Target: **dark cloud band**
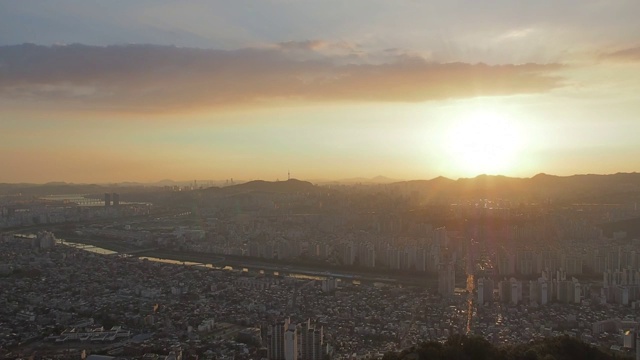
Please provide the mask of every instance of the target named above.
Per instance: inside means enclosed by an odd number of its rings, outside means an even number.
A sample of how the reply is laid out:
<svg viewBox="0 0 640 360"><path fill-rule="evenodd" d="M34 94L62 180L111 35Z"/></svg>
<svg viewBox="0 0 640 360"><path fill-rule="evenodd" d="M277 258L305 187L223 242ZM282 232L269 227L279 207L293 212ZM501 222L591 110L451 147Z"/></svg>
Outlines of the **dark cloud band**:
<svg viewBox="0 0 640 360"><path fill-rule="evenodd" d="M416 56L367 54L357 53L323 53L319 49L327 47L323 41L296 42L265 48L251 48L228 51L146 45L109 46L105 47L74 45L48 47L28 44L0 47L0 97L7 101L30 101L49 102L71 106L97 106L116 110L155 111L264 104L269 102L285 100L314 102L339 101L413 102L452 98L546 92L563 84L556 72L562 65L550 64L495 65L459 63L435 63ZM301 51L290 52L292 48Z"/></svg>

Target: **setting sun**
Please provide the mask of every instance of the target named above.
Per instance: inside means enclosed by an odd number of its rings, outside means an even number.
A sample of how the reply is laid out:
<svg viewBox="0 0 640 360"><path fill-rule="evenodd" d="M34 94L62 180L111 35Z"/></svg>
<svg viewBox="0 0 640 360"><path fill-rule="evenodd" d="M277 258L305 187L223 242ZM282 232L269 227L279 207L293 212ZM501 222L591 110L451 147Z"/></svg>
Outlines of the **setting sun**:
<svg viewBox="0 0 640 360"><path fill-rule="evenodd" d="M450 166L466 175L471 175L483 173L494 174L512 170L523 145L522 132L516 121L496 112L486 111L477 111L462 115L452 123L446 140L445 147L449 155Z"/></svg>

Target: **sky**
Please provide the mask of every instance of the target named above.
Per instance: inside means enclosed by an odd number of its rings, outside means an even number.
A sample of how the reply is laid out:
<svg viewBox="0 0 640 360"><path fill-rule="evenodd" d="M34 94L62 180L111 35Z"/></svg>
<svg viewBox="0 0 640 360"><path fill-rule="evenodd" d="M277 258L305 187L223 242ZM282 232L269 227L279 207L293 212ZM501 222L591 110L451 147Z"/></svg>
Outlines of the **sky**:
<svg viewBox="0 0 640 360"><path fill-rule="evenodd" d="M286 179L288 170L295 179L320 180L383 176L395 179L428 179L440 176L453 178L492 174L527 177L540 173L562 175L640 171L640 20L639 0L549 0L529 1L497 0L349 0L124 1L0 1L0 182L34 182L64 181L81 183L205 179Z"/></svg>

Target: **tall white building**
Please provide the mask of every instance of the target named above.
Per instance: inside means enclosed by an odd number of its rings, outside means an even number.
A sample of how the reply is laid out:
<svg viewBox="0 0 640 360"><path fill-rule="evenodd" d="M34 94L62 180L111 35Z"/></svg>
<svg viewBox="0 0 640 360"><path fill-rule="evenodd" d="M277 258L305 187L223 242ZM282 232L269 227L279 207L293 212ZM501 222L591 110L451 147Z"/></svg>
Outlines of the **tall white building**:
<svg viewBox="0 0 640 360"><path fill-rule="evenodd" d="M581 285L575 277L571 281L565 280L560 280L555 283L556 287L556 293L555 291L557 301L564 303L580 303L581 297Z"/></svg>
<svg viewBox="0 0 640 360"><path fill-rule="evenodd" d="M580 304L581 300L582 290L582 286L575 277L572 280L574 288L573 299L573 303L578 304Z"/></svg>
<svg viewBox="0 0 640 360"><path fill-rule="evenodd" d="M289 324L284 336L284 360L298 360L298 339L296 326L293 324Z"/></svg>
<svg viewBox="0 0 640 360"><path fill-rule="evenodd" d="M313 324L308 320L300 325L292 324L288 318L278 323L269 326L267 336L268 360L322 360L326 352L326 346L323 335L323 327Z"/></svg>
<svg viewBox="0 0 640 360"><path fill-rule="evenodd" d="M532 303L534 302L539 305L544 305L548 303L550 299L550 295L548 290L549 286L546 278L542 277L535 281L530 281L530 286L529 291L530 300Z"/></svg>
<svg viewBox="0 0 640 360"><path fill-rule="evenodd" d="M268 358L271 360L285 360L285 334L289 328L290 322L290 318L285 319L285 320L270 326L267 330L267 342Z"/></svg>
<svg viewBox="0 0 640 360"><path fill-rule="evenodd" d="M345 265L353 265L357 252L355 248L355 245L351 242L343 244L342 245L342 264Z"/></svg>
<svg viewBox="0 0 640 360"><path fill-rule="evenodd" d="M548 292L549 286L545 278L540 281L539 279L540 289L540 305L544 305L548 303L550 298L549 291Z"/></svg>
<svg viewBox="0 0 640 360"><path fill-rule="evenodd" d="M500 301L506 303L517 305L522 299L522 283L518 281L514 278L510 278L507 282L507 280L500 281L498 286L499 290Z"/></svg>
<svg viewBox="0 0 640 360"><path fill-rule="evenodd" d="M521 282L514 281L516 280L512 278L510 282L511 290L511 301L510 301L512 305L517 305L521 299L522 295L522 293Z"/></svg>
<svg viewBox="0 0 640 360"><path fill-rule="evenodd" d="M455 289L455 270L454 266L452 262L448 262L446 263L441 263L438 270L438 292L441 296L446 297L453 296Z"/></svg>
<svg viewBox="0 0 640 360"><path fill-rule="evenodd" d="M478 280L477 289L478 305L484 305L482 304L493 302L493 297L494 283L492 279L482 278Z"/></svg>

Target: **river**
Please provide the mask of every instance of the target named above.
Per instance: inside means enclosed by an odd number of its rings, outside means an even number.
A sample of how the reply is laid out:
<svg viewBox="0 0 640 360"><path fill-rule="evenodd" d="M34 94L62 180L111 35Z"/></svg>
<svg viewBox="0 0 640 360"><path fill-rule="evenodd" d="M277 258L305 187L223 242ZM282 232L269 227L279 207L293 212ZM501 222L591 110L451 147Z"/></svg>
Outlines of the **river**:
<svg viewBox="0 0 640 360"><path fill-rule="evenodd" d="M362 281L355 279L349 279L354 276L346 274L337 274L326 272L302 271L290 271L282 272L265 266L255 267L250 271L248 267L230 266L216 266L212 264L207 264L199 262L184 261L162 258L141 256L139 259L144 260L186 266L192 266L210 269L250 273L254 271L261 274L268 275L289 277L304 280L324 280L330 277L336 277L338 281L346 282L350 280L353 285L360 285ZM73 242L62 239L58 239L60 244L95 253L106 255L110 255L119 254L117 252L92 245ZM381 282L373 282L377 286L387 285ZM124 256L131 256L129 255L121 255Z"/></svg>

